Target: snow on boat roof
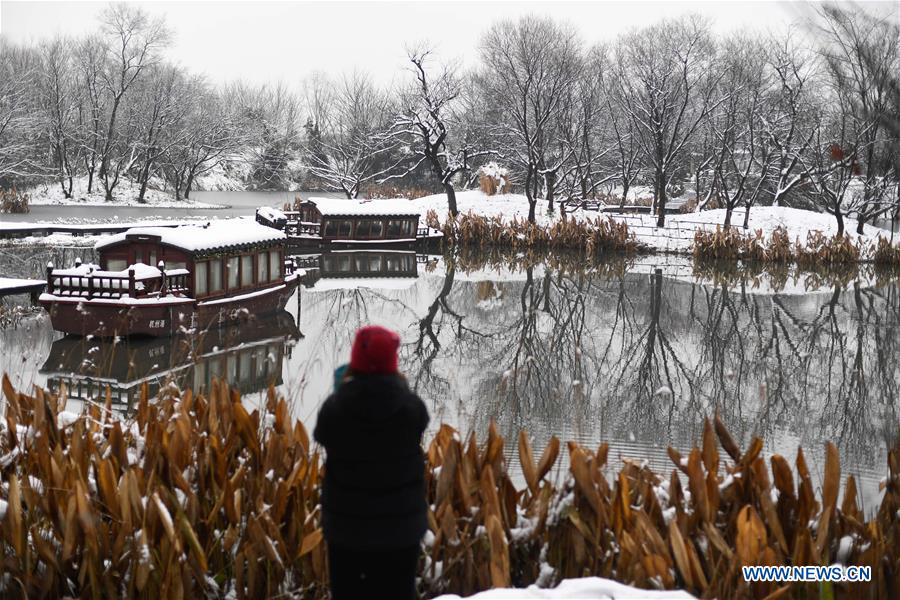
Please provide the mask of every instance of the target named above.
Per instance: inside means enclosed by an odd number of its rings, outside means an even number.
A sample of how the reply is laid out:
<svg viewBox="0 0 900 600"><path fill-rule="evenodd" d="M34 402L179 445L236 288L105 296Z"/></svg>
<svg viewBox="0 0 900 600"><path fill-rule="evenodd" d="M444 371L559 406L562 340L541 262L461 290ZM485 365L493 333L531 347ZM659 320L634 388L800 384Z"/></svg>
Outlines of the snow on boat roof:
<svg viewBox="0 0 900 600"><path fill-rule="evenodd" d="M314 197L309 199L323 216L356 216L360 215L369 216L421 216L421 209L413 202L405 198L391 199L365 200L355 200Z"/></svg>
<svg viewBox="0 0 900 600"><path fill-rule="evenodd" d="M112 235L101 240L94 246L98 250L123 242L136 236L151 236L158 237L160 243L194 252L285 240L287 236L284 232L257 223L248 218L238 218L210 222L199 225L192 224L175 227L135 227L118 234Z"/></svg>

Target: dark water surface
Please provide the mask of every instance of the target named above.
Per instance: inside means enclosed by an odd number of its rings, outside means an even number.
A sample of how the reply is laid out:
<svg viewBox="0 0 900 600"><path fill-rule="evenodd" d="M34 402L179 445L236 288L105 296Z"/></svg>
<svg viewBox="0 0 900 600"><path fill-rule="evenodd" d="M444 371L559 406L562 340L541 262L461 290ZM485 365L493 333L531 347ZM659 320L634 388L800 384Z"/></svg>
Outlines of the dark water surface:
<svg viewBox="0 0 900 600"><path fill-rule="evenodd" d="M833 440L841 452L843 473L857 476L868 511L878 502L878 483L886 473L886 447L898 434L898 390L900 386L900 291L896 279L877 276L872 269L828 275L773 272L754 278L735 278L736 268L698 270L690 261L650 257L632 261L616 258L597 263L557 256L449 259L406 253L343 254L307 258L310 276L283 313L187 339L102 341L60 337L42 315L0 331L1 366L21 388L36 384L57 390L66 383L73 408L109 385L123 413L146 381L154 391L169 381L203 388L213 376L225 376L240 387L248 404L259 404L271 382L293 403L294 414L312 428L319 405L332 387L332 371L348 359L353 332L364 323L379 323L402 333L401 368L431 409L433 430L442 422L484 435L492 418L507 437L507 451L512 457L518 430L530 431L538 454L551 435L589 445L610 442L612 460L625 457L647 460L665 474L673 468L664 451L669 444L683 451L700 438L703 416L718 411L736 438L746 445L754 434L765 438L767 452L785 454L792 463L799 444L819 473L825 440ZM49 259L60 265L92 257L89 249L0 249L0 265L13 276L38 276ZM390 273L358 273L391 264L399 266Z"/></svg>

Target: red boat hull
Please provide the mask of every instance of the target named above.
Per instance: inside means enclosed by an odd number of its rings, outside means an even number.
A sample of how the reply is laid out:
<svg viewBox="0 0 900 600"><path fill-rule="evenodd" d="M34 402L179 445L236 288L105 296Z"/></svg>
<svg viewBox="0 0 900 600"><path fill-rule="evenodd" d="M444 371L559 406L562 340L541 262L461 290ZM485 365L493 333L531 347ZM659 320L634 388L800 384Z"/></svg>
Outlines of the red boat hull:
<svg viewBox="0 0 900 600"><path fill-rule="evenodd" d="M104 337L141 335L158 337L217 327L228 323L241 321L250 315L262 315L276 312L284 309L298 282L298 278L291 278L283 284L250 294L199 302L192 298L166 298L164 302L123 303L55 297L51 299L42 296L41 303L49 314L55 330L68 334Z"/></svg>

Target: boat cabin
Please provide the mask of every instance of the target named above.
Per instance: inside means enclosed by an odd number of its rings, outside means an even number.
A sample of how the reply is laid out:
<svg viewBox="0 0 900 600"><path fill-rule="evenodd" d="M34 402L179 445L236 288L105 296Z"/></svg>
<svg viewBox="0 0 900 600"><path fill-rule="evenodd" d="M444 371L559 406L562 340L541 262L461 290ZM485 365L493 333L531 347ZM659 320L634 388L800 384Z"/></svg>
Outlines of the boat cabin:
<svg viewBox="0 0 900 600"><path fill-rule="evenodd" d="M38 298L50 314L53 327L60 332L84 335L171 335L185 328L205 328L240 319L242 315L268 314L283 308L297 284L292 262L285 258L286 233L245 219L232 219L198 225L174 227L137 227L101 240L95 247L99 254L99 265L77 265L70 269L47 268L47 291Z"/></svg>
<svg viewBox="0 0 900 600"><path fill-rule="evenodd" d="M408 200L402 199L361 201L325 198L313 198L302 203L299 209L299 226L307 225L308 233L316 232L326 244L335 241L372 242L415 242L419 230L420 210Z"/></svg>
<svg viewBox="0 0 900 600"><path fill-rule="evenodd" d="M268 227L242 220L174 228L156 227L134 228L101 241L94 247L99 251L100 268L104 271L126 271L130 265L140 263L156 267L161 263L165 271L185 269L189 272L186 294L196 299L208 299L265 288L280 283L284 275L284 234Z"/></svg>

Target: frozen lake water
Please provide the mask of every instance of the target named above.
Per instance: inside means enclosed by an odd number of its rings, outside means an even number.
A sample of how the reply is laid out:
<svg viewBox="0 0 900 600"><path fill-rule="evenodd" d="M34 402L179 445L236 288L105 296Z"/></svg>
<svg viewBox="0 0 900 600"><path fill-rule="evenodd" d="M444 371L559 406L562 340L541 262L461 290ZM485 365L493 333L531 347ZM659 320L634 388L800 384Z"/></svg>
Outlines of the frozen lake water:
<svg viewBox="0 0 900 600"><path fill-rule="evenodd" d="M146 381L155 390L172 378L180 385L205 386L216 374L238 384L248 404L260 403L270 382L291 401L295 415L312 428L319 405L331 389L333 369L347 361L353 333L361 324L378 323L399 331L403 338L401 365L410 383L429 404L433 430L442 422L484 434L492 418L509 440L509 454L519 428L532 433L537 453L551 435L593 446L610 441L613 456L646 459L666 473L672 468L664 450L670 444L682 450L699 440L702 416L718 412L744 445L756 434L765 438L768 452L785 454L792 463L798 444L819 471L826 439L840 448L844 475L853 473L860 482L867 510L876 506L878 481L886 474L886 445L898 435L898 390L900 386L900 289L897 284L859 275L787 277L765 276L759 289L714 270L698 278L690 261L649 257L636 263L617 258L593 264L558 256L449 259L410 254L414 276L373 279L324 276L301 287L285 313L186 339L104 341L60 338L43 316L29 318L0 332L1 366L23 390L33 383L56 390L66 382L73 405L110 385L123 413ZM37 277L48 260L69 265L77 255L89 260L91 249L4 248L0 257L12 276Z"/></svg>

